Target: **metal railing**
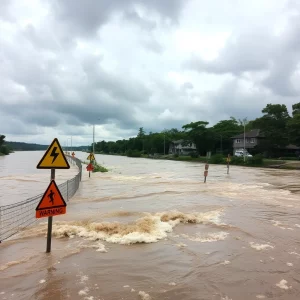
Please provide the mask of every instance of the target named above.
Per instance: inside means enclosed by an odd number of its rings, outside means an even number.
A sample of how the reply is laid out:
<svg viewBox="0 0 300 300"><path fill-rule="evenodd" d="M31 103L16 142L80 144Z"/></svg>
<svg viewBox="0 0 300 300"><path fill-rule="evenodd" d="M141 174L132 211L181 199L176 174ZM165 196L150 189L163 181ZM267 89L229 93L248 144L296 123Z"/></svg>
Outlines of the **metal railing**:
<svg viewBox="0 0 300 300"><path fill-rule="evenodd" d="M23 229L31 225L37 221L35 214L35 209L42 197L43 193L36 196L14 204L2 206L0 206L0 243L21 231ZM80 182L82 177L82 165L80 160L76 158L70 156L66 156L70 164L77 165L79 171L77 175L71 179L59 185L57 185L65 201L69 201L70 198L75 194L79 187Z"/></svg>

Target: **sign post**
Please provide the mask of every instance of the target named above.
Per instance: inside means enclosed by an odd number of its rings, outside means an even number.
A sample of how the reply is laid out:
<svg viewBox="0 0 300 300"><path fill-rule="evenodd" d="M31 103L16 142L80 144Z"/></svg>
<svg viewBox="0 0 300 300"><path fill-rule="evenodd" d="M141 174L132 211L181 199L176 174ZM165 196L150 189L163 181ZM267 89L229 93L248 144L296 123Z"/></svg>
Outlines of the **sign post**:
<svg viewBox="0 0 300 300"><path fill-rule="evenodd" d="M208 175L209 164L207 163L205 164L204 179L204 183L206 183L206 179Z"/></svg>
<svg viewBox="0 0 300 300"><path fill-rule="evenodd" d="M96 160L95 159L95 157L93 153L90 153L87 158L87 160L90 160L90 162L88 166L87 167L87 171L89 171L89 178L90 176L90 171L93 171L94 167L93 168L92 161Z"/></svg>
<svg viewBox="0 0 300 300"><path fill-rule="evenodd" d="M52 228L53 216L57 215L66 214L66 203L63 198L56 184L55 179L55 169L69 169L70 166L59 143L57 138L55 138L36 167L38 169L51 169L51 174L50 183L41 200L36 208L36 218L48 217L48 221L47 242L46 251L47 253L51 252L51 246Z"/></svg>
<svg viewBox="0 0 300 300"><path fill-rule="evenodd" d="M229 174L230 160L231 162L230 154L228 154L227 161L227 174Z"/></svg>

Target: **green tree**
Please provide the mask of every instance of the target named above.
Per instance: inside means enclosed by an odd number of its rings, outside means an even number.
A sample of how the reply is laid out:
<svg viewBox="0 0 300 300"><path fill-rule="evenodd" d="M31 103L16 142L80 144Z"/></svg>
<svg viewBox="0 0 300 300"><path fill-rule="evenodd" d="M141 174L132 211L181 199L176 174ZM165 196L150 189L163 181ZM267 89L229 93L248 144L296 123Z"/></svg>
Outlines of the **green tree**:
<svg viewBox="0 0 300 300"><path fill-rule="evenodd" d="M257 119L253 121L252 126L256 128L261 130L265 137L267 141L265 150L270 153L275 152L279 147L283 147L289 144L287 125L290 119L287 109L286 105L282 104L268 104L261 112L265 114L261 118L257 118Z"/></svg>
<svg viewBox="0 0 300 300"><path fill-rule="evenodd" d="M145 136L145 132L142 126L141 128L140 126L139 131L137 137L140 138L141 138Z"/></svg>
<svg viewBox="0 0 300 300"><path fill-rule="evenodd" d="M211 128L207 128L208 122L204 121L200 121L196 122L192 122L188 124L182 126L182 127L185 131L187 136L187 143L191 141L195 143L197 150L200 155L205 155L207 151L211 151L214 150L215 145L216 141L216 137L213 130Z"/></svg>
<svg viewBox="0 0 300 300"><path fill-rule="evenodd" d="M5 136L4 135L0 135L0 146L2 146L4 144L5 140Z"/></svg>
<svg viewBox="0 0 300 300"><path fill-rule="evenodd" d="M4 146L5 141L5 137L4 135L0 135L0 153L7 155L9 154L10 150L5 144Z"/></svg>
<svg viewBox="0 0 300 300"><path fill-rule="evenodd" d="M217 147L220 149L222 148L222 152L227 153L231 153L232 151L232 141L231 137L240 133L243 131L243 126L240 125L239 121L238 121L233 117L232 117L228 120L222 120L215 124L212 128L215 134L216 142Z"/></svg>
<svg viewBox="0 0 300 300"><path fill-rule="evenodd" d="M287 127L289 135L289 138L290 142L298 146L300 146L300 103L299 103L292 105L293 110L292 115L293 113L293 117L289 119L288 124L287 122Z"/></svg>

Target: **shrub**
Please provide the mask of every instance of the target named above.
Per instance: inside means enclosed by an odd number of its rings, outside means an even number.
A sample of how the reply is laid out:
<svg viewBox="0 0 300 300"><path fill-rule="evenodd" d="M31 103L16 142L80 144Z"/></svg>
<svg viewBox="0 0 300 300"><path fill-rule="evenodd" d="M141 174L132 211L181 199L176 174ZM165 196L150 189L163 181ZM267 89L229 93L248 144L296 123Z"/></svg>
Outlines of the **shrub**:
<svg viewBox="0 0 300 300"><path fill-rule="evenodd" d="M296 157L280 157L277 159L284 160L297 160L300 158Z"/></svg>
<svg viewBox="0 0 300 300"><path fill-rule="evenodd" d="M198 158L199 156L200 155L196 152L192 152L189 154L191 157L192 158Z"/></svg>
<svg viewBox="0 0 300 300"><path fill-rule="evenodd" d="M9 152L9 148L5 145L1 145L3 146L0 146L0 153L2 153L6 155L8 155L10 151Z"/></svg>
<svg viewBox="0 0 300 300"><path fill-rule="evenodd" d="M128 150L126 154L127 154L128 157L141 157L141 153L140 152L136 150L130 150L132 149Z"/></svg>
<svg viewBox="0 0 300 300"><path fill-rule="evenodd" d="M243 157L232 156L231 158L231 162L230 163L234 165L242 165L244 164L244 160Z"/></svg>
<svg viewBox="0 0 300 300"><path fill-rule="evenodd" d="M222 154L218 154L211 156L211 157L209 161L210 163L215 164L220 164L224 162L224 158Z"/></svg>
<svg viewBox="0 0 300 300"><path fill-rule="evenodd" d="M94 164L94 168L93 172L109 172L107 171L109 170L104 167L96 163Z"/></svg>
<svg viewBox="0 0 300 300"><path fill-rule="evenodd" d="M179 156L178 152L177 154L176 152L173 156L174 158L178 158Z"/></svg>
<svg viewBox="0 0 300 300"><path fill-rule="evenodd" d="M263 163L263 155L259 154L256 155L250 158L248 158L247 163L250 165L262 165Z"/></svg>

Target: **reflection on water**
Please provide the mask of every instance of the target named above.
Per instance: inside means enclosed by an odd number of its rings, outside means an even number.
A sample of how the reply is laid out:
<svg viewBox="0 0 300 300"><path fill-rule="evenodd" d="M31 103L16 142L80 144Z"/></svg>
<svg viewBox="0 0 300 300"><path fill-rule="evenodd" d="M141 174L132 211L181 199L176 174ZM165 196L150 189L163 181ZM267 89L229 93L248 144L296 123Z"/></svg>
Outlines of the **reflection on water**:
<svg viewBox="0 0 300 300"><path fill-rule="evenodd" d="M82 299L87 300L110 299L173 299L177 300L212 299L280 299L284 300L299 299L300 289L300 245L299 241L300 225L299 185L297 181L298 171L287 171L231 167L230 174L226 174L226 166L210 165L207 183L203 183L203 164L97 155L96 160L110 169L109 173L84 174L80 188L67 206L67 215L54 217L52 251L50 255L45 254L45 235L47 226L45 222L21 232L17 239L2 243L0 259L0 299ZM17 184L15 195L20 195L19 187L30 190L39 184L39 192L43 184L47 185L49 174L26 166L23 160L37 163L40 153L16 153L15 162L21 159L24 169L16 172L0 171L0 183L4 188L6 196L13 194L8 176ZM61 171L61 179L71 176L76 170ZM86 159L87 153L75 153L79 158Z"/></svg>

